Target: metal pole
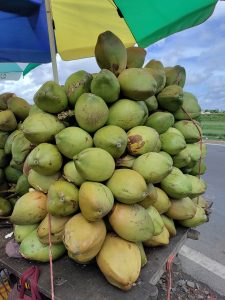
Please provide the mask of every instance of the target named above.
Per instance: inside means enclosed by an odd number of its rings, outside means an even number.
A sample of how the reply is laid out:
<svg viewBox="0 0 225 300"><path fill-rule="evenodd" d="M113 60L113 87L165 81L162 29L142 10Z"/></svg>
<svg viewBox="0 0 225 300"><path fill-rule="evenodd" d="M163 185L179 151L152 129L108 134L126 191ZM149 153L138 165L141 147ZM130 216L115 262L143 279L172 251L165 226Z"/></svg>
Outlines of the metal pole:
<svg viewBox="0 0 225 300"><path fill-rule="evenodd" d="M54 81L57 83L59 83L58 75L58 71L56 59L56 55L55 40L53 28L52 23L52 17L50 4L50 0L45 0L46 12L47 18L48 30L50 49L51 56L53 75Z"/></svg>

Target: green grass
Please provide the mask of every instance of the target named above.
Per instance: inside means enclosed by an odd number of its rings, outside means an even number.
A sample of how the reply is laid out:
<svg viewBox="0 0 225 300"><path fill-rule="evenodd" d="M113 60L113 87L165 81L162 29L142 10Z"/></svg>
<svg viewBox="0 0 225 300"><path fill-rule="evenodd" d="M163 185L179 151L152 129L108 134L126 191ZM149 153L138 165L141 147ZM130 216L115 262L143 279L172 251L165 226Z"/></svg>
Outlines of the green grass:
<svg viewBox="0 0 225 300"><path fill-rule="evenodd" d="M205 138L219 140L225 140L225 113L212 113L210 114L202 114L198 119L198 120L201 124L203 131L203 137Z"/></svg>

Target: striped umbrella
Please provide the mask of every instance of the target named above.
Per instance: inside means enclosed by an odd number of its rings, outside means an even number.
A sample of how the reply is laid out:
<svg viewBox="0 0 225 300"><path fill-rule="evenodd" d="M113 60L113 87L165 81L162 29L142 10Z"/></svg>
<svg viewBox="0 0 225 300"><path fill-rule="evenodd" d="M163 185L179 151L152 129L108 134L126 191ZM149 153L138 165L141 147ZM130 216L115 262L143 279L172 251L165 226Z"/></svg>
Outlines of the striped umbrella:
<svg viewBox="0 0 225 300"><path fill-rule="evenodd" d="M27 62L44 63L49 62L51 53L51 58L55 80L57 81L57 68L55 56L58 51L63 60L72 60L94 56L94 50L98 35L108 29L118 36L127 47L132 45L137 44L141 47L146 47L153 43L174 33L200 24L210 17L215 7L217 0L118 0L99 0L97 1L89 0L22 0L18 1L12 0L0 1L0 23L4 29L0 31L0 62ZM47 23L46 20L46 11L47 13Z"/></svg>

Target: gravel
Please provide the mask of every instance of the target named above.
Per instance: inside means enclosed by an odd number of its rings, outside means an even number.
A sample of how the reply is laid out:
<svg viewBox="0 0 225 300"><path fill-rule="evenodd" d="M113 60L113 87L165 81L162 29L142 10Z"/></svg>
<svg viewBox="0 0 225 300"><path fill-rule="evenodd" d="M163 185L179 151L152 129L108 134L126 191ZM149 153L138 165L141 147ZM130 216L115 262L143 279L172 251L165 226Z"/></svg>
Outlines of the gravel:
<svg viewBox="0 0 225 300"><path fill-rule="evenodd" d="M190 276L182 272L182 270L178 270L177 266L173 266L172 270L172 283L171 296L171 300L225 300L225 297L220 295L214 291L206 285L200 282L198 282ZM167 275L165 272L157 284L158 292L159 292L158 296L158 300L166 299L167 283Z"/></svg>

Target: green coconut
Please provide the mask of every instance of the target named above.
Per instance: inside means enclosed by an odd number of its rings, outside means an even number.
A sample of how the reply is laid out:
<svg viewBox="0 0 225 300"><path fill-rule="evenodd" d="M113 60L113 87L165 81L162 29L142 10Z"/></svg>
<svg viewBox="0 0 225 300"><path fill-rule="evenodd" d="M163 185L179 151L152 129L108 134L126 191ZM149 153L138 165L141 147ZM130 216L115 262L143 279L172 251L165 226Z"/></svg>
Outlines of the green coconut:
<svg viewBox="0 0 225 300"><path fill-rule="evenodd" d="M34 144L38 144L46 142L51 141L53 140L55 135L59 132L65 127L63 123L60 121L54 116L50 114L46 113L36 113L38 114L33 114L27 117L25 121L23 122L22 129L24 135L30 142Z"/></svg>
<svg viewBox="0 0 225 300"><path fill-rule="evenodd" d="M110 71L106 69L103 69L94 77L91 83L91 93L96 95L100 97L107 103L112 103L118 100L120 92L120 85L118 80L116 76Z"/></svg>
<svg viewBox="0 0 225 300"><path fill-rule="evenodd" d="M178 200L176 199L171 199L171 205L166 214L169 218L171 218L175 220L185 220L193 218L195 216L197 209L196 205L194 203L189 197L186 197Z"/></svg>
<svg viewBox="0 0 225 300"><path fill-rule="evenodd" d="M169 239L170 235L169 232L165 226L164 225L163 230L159 235L155 235L150 239L143 242L144 246L151 247L164 246L169 244Z"/></svg>
<svg viewBox="0 0 225 300"><path fill-rule="evenodd" d="M95 48L95 56L98 66L102 69L107 69L114 73L117 76L126 68L127 64L127 51L124 45L120 39L113 33L110 31L106 31L100 34L99 34Z"/></svg>
<svg viewBox="0 0 225 300"><path fill-rule="evenodd" d="M154 206L150 206L146 209L147 211L150 216L154 226L154 231L153 236L158 235L163 231L164 223L159 213Z"/></svg>
<svg viewBox="0 0 225 300"><path fill-rule="evenodd" d="M63 240L64 229L65 225L68 221L71 218L69 217L62 217L50 216L51 232L51 243L53 244L57 244L62 242ZM42 221L39 225L37 229L37 235L40 242L44 244L49 244L49 215L47 215Z"/></svg>
<svg viewBox="0 0 225 300"><path fill-rule="evenodd" d="M137 172L133 170L127 169L116 169L111 178L108 180L107 185L110 190L111 190L115 198L119 201L126 204L132 204L137 203L143 200L148 194L148 188L146 183L143 177Z"/></svg>
<svg viewBox="0 0 225 300"><path fill-rule="evenodd" d="M184 87L185 82L186 78L186 72L184 68L178 65L174 66L176 67L167 67L165 68L166 78L166 85L174 85L174 84L178 85L182 87Z"/></svg>
<svg viewBox="0 0 225 300"><path fill-rule="evenodd" d="M157 143L159 139L159 135L155 129L145 126L136 126L128 131L127 135L128 137L128 142L127 146L128 152L132 155L137 155L144 154L148 152L152 152L157 151Z"/></svg>
<svg viewBox="0 0 225 300"><path fill-rule="evenodd" d="M17 136L13 139L11 148L12 158L15 163L19 165L23 163L25 160L27 156L33 148L34 146L24 135L22 131L20 134L16 135Z"/></svg>
<svg viewBox="0 0 225 300"><path fill-rule="evenodd" d="M142 68L142 67L144 63L147 52L146 51L144 48L136 47L129 47L125 50L127 50L127 68Z"/></svg>
<svg viewBox="0 0 225 300"><path fill-rule="evenodd" d="M14 96L17 96L13 93L2 93L4 94L0 94L0 110L6 110L8 108L7 103L8 99L9 99Z"/></svg>
<svg viewBox="0 0 225 300"><path fill-rule="evenodd" d="M14 225L13 230L15 240L19 243L20 243L32 232L36 229L37 229L37 228L39 224L32 224L30 225Z"/></svg>
<svg viewBox="0 0 225 300"><path fill-rule="evenodd" d="M30 260L42 262L48 262L49 260L49 246L44 244L39 241L36 230L35 230L29 234L22 242L19 250L22 256L27 259ZM55 260L61 257L65 252L65 248L63 244L62 243L60 244L52 244L51 248L52 260Z"/></svg>
<svg viewBox="0 0 225 300"><path fill-rule="evenodd" d="M4 168L8 165L10 157L9 159L9 157L2 148L1 150L0 148L0 168Z"/></svg>
<svg viewBox="0 0 225 300"><path fill-rule="evenodd" d="M182 120L177 122L174 124L174 127L180 131L183 135L187 143L195 143L199 141L202 135L202 131L199 123L195 121L195 123L194 123L191 121L186 120Z"/></svg>
<svg viewBox="0 0 225 300"><path fill-rule="evenodd" d="M23 167L24 163L22 162L23 163L18 163L16 162L12 159L11 159L10 164L11 167L20 171L23 171Z"/></svg>
<svg viewBox="0 0 225 300"><path fill-rule="evenodd" d="M203 179L199 178L196 176L191 175L187 174L186 177L190 181L191 185L191 189L189 193L189 197L192 198L194 198L205 193L207 187L205 181Z"/></svg>
<svg viewBox="0 0 225 300"><path fill-rule="evenodd" d="M175 155L177 154L186 147L186 143L184 137L179 130L177 130L174 128L169 128L167 131L160 135L161 147L162 150L170 154L171 155Z"/></svg>
<svg viewBox="0 0 225 300"><path fill-rule="evenodd" d="M147 120L149 115L148 108L145 102L146 101L137 101L138 105L142 106L143 110L144 110L145 114L143 119L141 125L144 125Z"/></svg>
<svg viewBox="0 0 225 300"><path fill-rule="evenodd" d="M116 160L116 165L117 167L121 167L132 168L135 160L137 158L133 156L127 154L127 155L122 156Z"/></svg>
<svg viewBox="0 0 225 300"><path fill-rule="evenodd" d="M74 156L74 161L76 168L81 175L85 180L100 182L109 179L112 175L115 169L115 163L113 157L106 151L100 148L89 148L80 152L78 155Z"/></svg>
<svg viewBox="0 0 225 300"><path fill-rule="evenodd" d="M113 195L111 191L108 187L103 184L95 182L84 182L81 186L79 192L79 205L82 215L89 221L96 221L103 218L105 216L110 212L112 208L114 203L114 199Z"/></svg>
<svg viewBox="0 0 225 300"><path fill-rule="evenodd" d="M4 149L6 154L11 154L12 145L13 141L16 137L16 136L20 134L21 132L20 130L16 130L12 132L8 137L5 144Z"/></svg>
<svg viewBox="0 0 225 300"><path fill-rule="evenodd" d="M191 93L187 92L184 92L183 95L183 103L182 105L174 114L175 119L180 120L190 120L190 116L193 119L197 118L201 113L201 107L199 106L197 98Z"/></svg>
<svg viewBox="0 0 225 300"><path fill-rule="evenodd" d="M4 149L6 141L7 141L9 134L8 132L0 131L0 149Z"/></svg>
<svg viewBox="0 0 225 300"><path fill-rule="evenodd" d="M145 68L150 68L164 70L164 66L163 66L162 62L153 59L149 61L145 66Z"/></svg>
<svg viewBox="0 0 225 300"><path fill-rule="evenodd" d="M124 96L134 100L145 100L150 97L154 95L157 89L157 85L156 81L153 76L147 69L137 68L129 68L131 69L126 69L122 71L118 78L120 84L121 90Z"/></svg>
<svg viewBox="0 0 225 300"><path fill-rule="evenodd" d="M155 80L157 84L156 92L155 93L157 94L163 90L166 84L166 75L164 69L158 69L149 67L147 68L145 67L148 72L152 75Z"/></svg>
<svg viewBox="0 0 225 300"><path fill-rule="evenodd" d="M17 122L15 116L11 110L3 110L5 111L0 111L0 131L8 132L13 131L15 130L17 126Z"/></svg>
<svg viewBox="0 0 225 300"><path fill-rule="evenodd" d="M201 207L197 205L197 209L195 215L190 219L184 220L180 220L179 222L182 226L190 228L199 226L200 225L208 221L208 218L206 214L204 209Z"/></svg>
<svg viewBox="0 0 225 300"><path fill-rule="evenodd" d="M204 159L206 156L207 151L206 146L206 144L199 142L200 143L188 144L187 143L187 148L191 157L192 161L195 162L199 160L201 156ZM193 165L194 167L194 164Z"/></svg>
<svg viewBox="0 0 225 300"><path fill-rule="evenodd" d="M141 105L136 101L134 101L126 99L122 99L120 100L119 100L115 103L109 108L109 115L108 119L107 124L111 125L115 125L120 127L126 131L136 126L143 124L144 120L146 117L146 112L143 106Z"/></svg>
<svg viewBox="0 0 225 300"><path fill-rule="evenodd" d="M34 103L42 110L48 113L59 113L66 109L68 105L68 101L66 93L64 89L60 85L53 81L47 81L41 86L35 94L34 97Z"/></svg>
<svg viewBox="0 0 225 300"><path fill-rule="evenodd" d="M191 160L191 162L183 169L186 169L191 170L194 166L196 162Z"/></svg>
<svg viewBox="0 0 225 300"><path fill-rule="evenodd" d="M157 100L155 96L150 96L152 97L147 98L145 101L146 104L149 112L150 113L157 110L158 108L158 104Z"/></svg>
<svg viewBox="0 0 225 300"><path fill-rule="evenodd" d="M148 207L157 201L157 192L155 186L151 183L149 183L148 186L148 195L140 202L137 203L145 208L149 208Z"/></svg>
<svg viewBox="0 0 225 300"><path fill-rule="evenodd" d="M165 132L171 127L173 126L174 122L174 118L172 114L168 112L155 112L149 116L145 124L145 126L147 126L153 128L160 134L164 133Z"/></svg>
<svg viewBox="0 0 225 300"><path fill-rule="evenodd" d="M106 122L108 118L109 112L108 108L105 102L102 98L90 93L83 93L78 99L75 106L75 114L76 120L80 127L85 130L89 132L94 132L103 126Z"/></svg>
<svg viewBox="0 0 225 300"><path fill-rule="evenodd" d="M78 188L73 184L66 181L60 180L53 182L50 186L48 190L48 195L47 208L48 212L54 216L58 216L62 217L64 216L68 216L74 213L78 210Z"/></svg>
<svg viewBox="0 0 225 300"><path fill-rule="evenodd" d="M23 195L29 192L30 185L28 181L28 179L26 175L22 174L18 179L15 189L16 194L20 196L24 196Z"/></svg>
<svg viewBox="0 0 225 300"><path fill-rule="evenodd" d="M154 225L149 213L148 213L146 209L141 206L137 204L129 205L118 203L115 204L111 213L109 216L109 221L113 229L118 235L126 240L134 242L140 242L149 239L153 236L154 232Z"/></svg>
<svg viewBox="0 0 225 300"><path fill-rule="evenodd" d="M22 121L29 115L30 105L27 101L22 98L15 96L11 97L7 100L8 109L12 111L17 118Z"/></svg>
<svg viewBox="0 0 225 300"><path fill-rule="evenodd" d="M201 161L197 161L193 167L191 168L190 175L203 175L206 171L206 164L204 159L201 159ZM199 165L200 163L200 167L199 169Z"/></svg>
<svg viewBox="0 0 225 300"><path fill-rule="evenodd" d="M16 204L15 204L13 212L10 218L11 222L18 225L27 225L39 223L46 216L47 212L47 199L46 195L41 192L37 191L32 191L28 193L27 193L17 200Z"/></svg>
<svg viewBox="0 0 225 300"><path fill-rule="evenodd" d="M8 182L13 183L17 183L17 182L19 178L22 174L22 172L18 170L11 167L12 166L8 166L4 169L5 175L5 176Z"/></svg>
<svg viewBox="0 0 225 300"><path fill-rule="evenodd" d="M165 226L169 232L170 236L175 236L176 234L176 229L173 219L170 218L165 215L161 215L161 217L163 221Z"/></svg>
<svg viewBox="0 0 225 300"><path fill-rule="evenodd" d="M167 194L161 189L157 187L155 187L156 195L156 202L155 200L152 204L153 207L157 209L157 211L161 214L165 213L169 208L171 204L171 203Z"/></svg>
<svg viewBox="0 0 225 300"><path fill-rule="evenodd" d="M69 102L73 108L78 98L84 93L88 93L90 90L91 83L93 76L85 71L81 70L70 75L67 79L65 83L65 89Z"/></svg>
<svg viewBox="0 0 225 300"><path fill-rule="evenodd" d="M141 258L141 267L144 267L147 263L148 262L146 254L144 249L143 244L142 242L137 242L136 244L138 247L140 252Z"/></svg>
<svg viewBox="0 0 225 300"><path fill-rule="evenodd" d="M16 197L11 197L7 200L11 203L12 207L14 207L18 199L18 197L14 196Z"/></svg>
<svg viewBox="0 0 225 300"><path fill-rule="evenodd" d="M31 152L28 157L28 163L29 167L42 175L50 176L58 172L62 166L63 160L62 162L62 157L56 146L51 144L46 143L42 143L35 147Z"/></svg>
<svg viewBox="0 0 225 300"><path fill-rule="evenodd" d="M81 213L74 215L65 225L64 242L66 249L67 247L69 257L79 263L86 263L90 261L97 255L101 248L105 239L106 235L106 228L103 220L99 220L94 222L90 222L85 219Z"/></svg>
<svg viewBox="0 0 225 300"><path fill-rule="evenodd" d="M29 170L30 172L31 168L28 163L29 155L29 153L23 165L23 170L22 170L24 175L28 176L29 174Z"/></svg>
<svg viewBox="0 0 225 300"><path fill-rule="evenodd" d="M158 153L168 160L171 164L172 166L173 164L173 157L172 159L171 155L164 151L162 151L158 152Z"/></svg>
<svg viewBox="0 0 225 300"><path fill-rule="evenodd" d="M93 143L92 138L89 133L88 133L84 130L78 127L67 127L58 133L55 137L57 147L62 154L68 158L72 159L76 154L80 153L84 149L92 147Z"/></svg>
<svg viewBox="0 0 225 300"><path fill-rule="evenodd" d="M191 161L191 158L189 150L186 148L188 147L186 147L177 154L174 156L173 157L173 165L178 168L182 168L187 166Z"/></svg>
<svg viewBox="0 0 225 300"><path fill-rule="evenodd" d="M40 174L32 169L29 171L28 180L29 184L36 190L46 193L47 193L49 188L51 184L58 180L60 178L61 174L58 172L52 175L47 176L45 175Z"/></svg>
<svg viewBox="0 0 225 300"><path fill-rule="evenodd" d="M105 150L111 154L115 159L118 158L125 152L127 144L128 138L126 132L121 128L117 126L113 125L109 125L99 129L95 134L93 140L96 147L101 148Z"/></svg>
<svg viewBox="0 0 225 300"><path fill-rule="evenodd" d="M74 162L75 161L70 161L64 165L63 172L63 176L68 182L72 182L73 183L77 186L80 186L85 180L80 174L77 170L75 165Z"/></svg>
<svg viewBox="0 0 225 300"><path fill-rule="evenodd" d="M173 168L170 174L161 181L161 188L171 197L177 199L183 198L189 195L191 190L191 185L190 181L178 168L174 167Z"/></svg>
<svg viewBox="0 0 225 300"><path fill-rule="evenodd" d="M29 112L29 116L30 116L37 113L44 113L44 111L40 109L37 105L33 104L34 105L31 105Z"/></svg>
<svg viewBox="0 0 225 300"><path fill-rule="evenodd" d="M172 164L168 160L158 153L152 152L148 152L136 158L132 168L136 171L142 175L147 182L155 183L159 183L160 182L171 172L172 168Z"/></svg>
<svg viewBox="0 0 225 300"><path fill-rule="evenodd" d="M195 162L199 160L201 156L201 151L200 147L198 143L194 143L196 144L187 144L186 148L188 152L190 157L191 157L191 161Z"/></svg>
<svg viewBox="0 0 225 300"><path fill-rule="evenodd" d="M127 291L133 287L140 274L142 261L141 256L140 249L136 243L129 242L123 239L112 233L107 235L104 242L102 247L97 257L97 262L98 266L108 282L114 286L123 290Z"/></svg>
<svg viewBox="0 0 225 300"><path fill-rule="evenodd" d="M0 197L0 217L2 217L9 216L12 210L12 206L10 202L7 199Z"/></svg>
<svg viewBox="0 0 225 300"><path fill-rule="evenodd" d="M182 106L183 102L183 91L181 87L177 85L173 84L175 85L170 85L166 87L157 95L157 99L159 106L166 110L167 110L170 112L174 112L176 111Z"/></svg>
<svg viewBox="0 0 225 300"><path fill-rule="evenodd" d="M160 153L161 147L161 143L160 139L158 139L156 145L155 149L153 150L158 153L159 151Z"/></svg>

